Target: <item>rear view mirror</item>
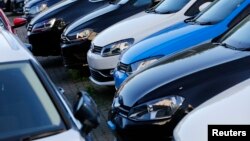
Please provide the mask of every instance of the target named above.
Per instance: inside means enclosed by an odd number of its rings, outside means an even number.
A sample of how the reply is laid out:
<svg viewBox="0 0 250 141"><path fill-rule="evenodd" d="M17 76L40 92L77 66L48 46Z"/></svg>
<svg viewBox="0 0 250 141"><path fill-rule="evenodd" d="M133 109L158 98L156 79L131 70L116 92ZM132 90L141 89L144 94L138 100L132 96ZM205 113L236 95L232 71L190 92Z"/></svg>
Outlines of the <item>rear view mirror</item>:
<svg viewBox="0 0 250 141"><path fill-rule="evenodd" d="M100 121L100 114L96 104L92 98L91 98L87 92L82 91L78 93L78 100L75 106L75 112L74 114L77 119L83 124L83 132L88 133L94 128L95 128L99 125Z"/></svg>
<svg viewBox="0 0 250 141"><path fill-rule="evenodd" d="M14 24L13 28L21 27L22 26L26 24L27 22L28 21L24 18L14 18L13 23Z"/></svg>

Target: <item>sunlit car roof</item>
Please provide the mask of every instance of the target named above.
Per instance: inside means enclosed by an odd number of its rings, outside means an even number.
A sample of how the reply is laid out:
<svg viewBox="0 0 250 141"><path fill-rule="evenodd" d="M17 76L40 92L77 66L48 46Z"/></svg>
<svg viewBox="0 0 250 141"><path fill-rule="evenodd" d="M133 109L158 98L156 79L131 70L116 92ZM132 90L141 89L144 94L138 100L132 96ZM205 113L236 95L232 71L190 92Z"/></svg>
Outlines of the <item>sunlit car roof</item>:
<svg viewBox="0 0 250 141"><path fill-rule="evenodd" d="M23 47L25 47L21 41L19 40L17 36L3 29L0 29L0 51L0 62L10 62L15 61L26 60L33 59L32 55Z"/></svg>

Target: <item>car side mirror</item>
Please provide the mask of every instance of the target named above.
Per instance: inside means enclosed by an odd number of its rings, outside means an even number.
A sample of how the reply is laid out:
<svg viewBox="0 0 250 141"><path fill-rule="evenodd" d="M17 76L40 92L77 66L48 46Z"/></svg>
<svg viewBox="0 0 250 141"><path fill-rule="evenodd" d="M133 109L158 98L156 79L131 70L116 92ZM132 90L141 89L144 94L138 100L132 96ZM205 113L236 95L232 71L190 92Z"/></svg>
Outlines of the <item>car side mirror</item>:
<svg viewBox="0 0 250 141"><path fill-rule="evenodd" d="M96 104L92 98L91 98L87 92L82 91L78 93L78 100L75 106L74 111L75 111L74 114L77 119L83 124L83 132L88 133L94 128L95 128L99 125L100 121L100 114Z"/></svg>
<svg viewBox="0 0 250 141"><path fill-rule="evenodd" d="M26 24L27 22L28 21L24 18L14 18L13 23L14 24L13 28L17 28L22 26Z"/></svg>

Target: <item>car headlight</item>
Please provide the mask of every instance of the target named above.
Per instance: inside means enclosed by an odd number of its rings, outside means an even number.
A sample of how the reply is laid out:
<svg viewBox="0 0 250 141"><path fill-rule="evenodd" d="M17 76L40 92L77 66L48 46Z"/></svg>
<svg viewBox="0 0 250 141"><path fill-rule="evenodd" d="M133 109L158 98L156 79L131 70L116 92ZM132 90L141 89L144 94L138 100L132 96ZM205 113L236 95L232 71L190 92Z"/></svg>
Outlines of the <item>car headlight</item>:
<svg viewBox="0 0 250 141"><path fill-rule="evenodd" d="M136 121L148 121L157 120L168 119L172 117L182 104L183 103L185 99L183 97L175 95L171 95L173 96L168 96L160 99L154 100L149 102L135 107L130 110L129 114L129 118Z"/></svg>
<svg viewBox="0 0 250 141"><path fill-rule="evenodd" d="M132 73L140 70L153 63L159 60L162 56L155 56L157 57L152 57L147 59L136 62L130 65L131 67L131 71L130 69L131 73Z"/></svg>
<svg viewBox="0 0 250 141"><path fill-rule="evenodd" d="M55 18L42 22L35 24L32 30L32 32L45 31L51 29L54 25L56 21L56 18Z"/></svg>
<svg viewBox="0 0 250 141"><path fill-rule="evenodd" d="M36 14L45 10L49 8L48 7L46 3L42 3L42 4L35 6L31 7L29 13L32 14Z"/></svg>
<svg viewBox="0 0 250 141"><path fill-rule="evenodd" d="M133 44L134 40L135 39L124 39L126 40L122 40L108 45L103 48L101 54L104 57L112 56L116 55L119 55L124 51L127 49Z"/></svg>
<svg viewBox="0 0 250 141"><path fill-rule="evenodd" d="M24 4L28 3L30 0L24 0Z"/></svg>
<svg viewBox="0 0 250 141"><path fill-rule="evenodd" d="M71 41L80 41L85 40L87 39L91 41L96 37L97 33L95 32L91 29L84 29L83 31L74 33L71 35L67 35L68 39Z"/></svg>

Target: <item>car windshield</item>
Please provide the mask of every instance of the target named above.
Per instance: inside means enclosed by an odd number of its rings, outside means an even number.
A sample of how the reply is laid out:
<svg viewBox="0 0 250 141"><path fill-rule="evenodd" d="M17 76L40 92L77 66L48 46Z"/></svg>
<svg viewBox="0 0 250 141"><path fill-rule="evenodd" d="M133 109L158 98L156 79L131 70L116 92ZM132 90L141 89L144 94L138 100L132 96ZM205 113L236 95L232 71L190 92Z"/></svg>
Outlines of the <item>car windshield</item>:
<svg viewBox="0 0 250 141"><path fill-rule="evenodd" d="M246 0L231 0L229 3L228 0L216 0L206 9L194 18L192 22L203 24L215 24L222 21L223 20L228 16L241 4Z"/></svg>
<svg viewBox="0 0 250 141"><path fill-rule="evenodd" d="M0 64L0 140L12 140L8 138L10 138L22 136L29 137L35 136L38 133L42 133L46 131L57 131L65 129L65 126L56 108L46 90L36 74L33 69L30 63L25 61L26 62L17 62Z"/></svg>
<svg viewBox="0 0 250 141"><path fill-rule="evenodd" d="M234 49L241 50L249 50L250 48L250 39L249 41L250 33L250 16L248 16L241 22L231 30L223 37L222 38L220 42L230 48L230 47Z"/></svg>
<svg viewBox="0 0 250 141"><path fill-rule="evenodd" d="M182 9L190 0L164 0L162 1L158 4L152 8L151 9L152 12L163 14L173 13L178 11Z"/></svg>

